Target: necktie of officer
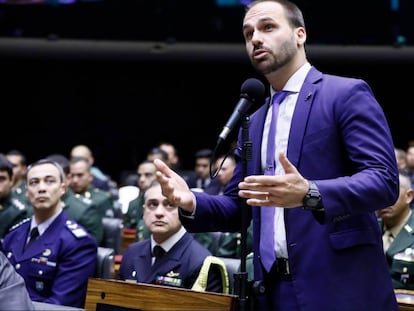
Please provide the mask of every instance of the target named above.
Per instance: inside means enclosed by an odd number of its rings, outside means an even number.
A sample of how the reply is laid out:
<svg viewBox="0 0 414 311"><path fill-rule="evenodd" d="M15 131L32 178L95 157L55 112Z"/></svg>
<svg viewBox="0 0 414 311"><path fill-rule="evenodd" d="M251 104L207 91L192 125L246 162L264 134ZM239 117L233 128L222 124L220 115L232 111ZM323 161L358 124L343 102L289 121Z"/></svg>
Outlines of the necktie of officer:
<svg viewBox="0 0 414 311"><path fill-rule="evenodd" d="M265 269L269 272L276 258L274 243L274 220L275 208L270 206L261 207L261 219L260 242L260 254L262 263ZM275 175L275 143L277 120L279 105L287 95L289 91L281 91L273 96L272 111L271 123L270 124L267 143L265 175Z"/></svg>
<svg viewBox="0 0 414 311"><path fill-rule="evenodd" d="M39 235L39 231L37 227L36 227L32 228L32 229L30 233L30 238L27 244L26 245L25 250L28 249L31 244L37 239Z"/></svg>
<svg viewBox="0 0 414 311"><path fill-rule="evenodd" d="M155 258L154 265L157 261L157 260L164 256L165 252L165 250L159 245L155 245L153 249L153 255Z"/></svg>

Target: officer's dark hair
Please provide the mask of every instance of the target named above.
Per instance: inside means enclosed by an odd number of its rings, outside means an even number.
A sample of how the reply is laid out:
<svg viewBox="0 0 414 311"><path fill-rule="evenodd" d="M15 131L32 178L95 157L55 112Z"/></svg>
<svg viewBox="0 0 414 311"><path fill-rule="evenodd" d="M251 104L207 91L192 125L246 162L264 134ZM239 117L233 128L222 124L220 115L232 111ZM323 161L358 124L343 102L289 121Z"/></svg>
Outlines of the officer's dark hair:
<svg viewBox="0 0 414 311"><path fill-rule="evenodd" d="M168 161L169 157L168 153L164 150L158 147L154 147L147 153L147 157L148 156L152 155L157 154L161 155L161 159L165 162Z"/></svg>
<svg viewBox="0 0 414 311"><path fill-rule="evenodd" d="M9 176L10 180L12 178L13 174L13 165L7 158L5 154L1 153L0 154L0 171L6 171Z"/></svg>
<svg viewBox="0 0 414 311"><path fill-rule="evenodd" d="M195 159L202 158L211 158L213 154L213 152L212 150L208 148L206 148L198 150L195 154Z"/></svg>
<svg viewBox="0 0 414 311"><path fill-rule="evenodd" d="M59 164L62 168L65 174L68 175L70 172L70 162L68 158L61 154L52 154L48 156L45 158L53 161Z"/></svg>
<svg viewBox="0 0 414 311"><path fill-rule="evenodd" d="M60 164L54 161L47 158L43 158L29 165L27 169L26 179L27 179L28 173L32 168L37 166L46 164L50 164L54 166L58 169L60 180L62 182L64 182L64 172Z"/></svg>
<svg viewBox="0 0 414 311"><path fill-rule="evenodd" d="M75 164L79 162L85 162L87 165L89 170L90 168L90 164L87 158L86 157L78 156L74 156L76 157L71 157L70 160L70 165L73 164Z"/></svg>
<svg viewBox="0 0 414 311"><path fill-rule="evenodd" d="M6 156L19 156L20 158L20 164L24 166L28 165L27 164L27 160L25 155L21 151L16 149L12 149L6 153Z"/></svg>

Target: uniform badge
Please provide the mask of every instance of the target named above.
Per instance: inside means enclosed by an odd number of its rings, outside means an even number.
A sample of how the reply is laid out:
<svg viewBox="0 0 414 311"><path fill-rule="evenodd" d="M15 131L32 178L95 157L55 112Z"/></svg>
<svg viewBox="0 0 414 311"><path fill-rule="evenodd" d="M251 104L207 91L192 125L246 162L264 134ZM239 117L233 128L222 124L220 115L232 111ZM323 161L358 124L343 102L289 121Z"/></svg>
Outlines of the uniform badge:
<svg viewBox="0 0 414 311"><path fill-rule="evenodd" d="M89 198L83 198L82 200L85 204L90 205L92 202L93 201Z"/></svg>
<svg viewBox="0 0 414 311"><path fill-rule="evenodd" d="M78 238L82 237L87 236L87 232L81 227L76 223L71 221L72 220L67 220L66 223L67 228L71 231L72 234Z"/></svg>
<svg viewBox="0 0 414 311"><path fill-rule="evenodd" d="M180 273L172 271L169 272L165 275L168 277L173 277L171 278L178 277L179 277Z"/></svg>
<svg viewBox="0 0 414 311"><path fill-rule="evenodd" d="M51 251L50 249L45 249L42 254L42 255L48 257L46 256L50 256L52 252Z"/></svg>
<svg viewBox="0 0 414 311"><path fill-rule="evenodd" d="M25 210L26 208L24 204L20 201L18 199L14 198L13 200L12 198L12 203L20 210Z"/></svg>
<svg viewBox="0 0 414 311"><path fill-rule="evenodd" d="M170 286L181 287L182 281L181 279L164 276L157 276L155 279L155 284L160 285L165 285Z"/></svg>
<svg viewBox="0 0 414 311"><path fill-rule="evenodd" d="M43 291L44 287L44 282L40 281L36 281L35 286L36 290L39 291Z"/></svg>

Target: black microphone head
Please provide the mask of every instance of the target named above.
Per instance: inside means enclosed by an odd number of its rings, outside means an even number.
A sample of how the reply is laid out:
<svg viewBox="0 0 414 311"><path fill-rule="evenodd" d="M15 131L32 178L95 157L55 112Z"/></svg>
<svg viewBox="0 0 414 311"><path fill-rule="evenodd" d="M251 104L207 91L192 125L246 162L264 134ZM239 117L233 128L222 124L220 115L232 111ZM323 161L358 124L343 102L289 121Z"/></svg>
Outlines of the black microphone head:
<svg viewBox="0 0 414 311"><path fill-rule="evenodd" d="M263 83L259 80L254 78L250 78L246 80L245 81L241 87L241 97L246 97L253 102L263 100L265 93L265 87Z"/></svg>

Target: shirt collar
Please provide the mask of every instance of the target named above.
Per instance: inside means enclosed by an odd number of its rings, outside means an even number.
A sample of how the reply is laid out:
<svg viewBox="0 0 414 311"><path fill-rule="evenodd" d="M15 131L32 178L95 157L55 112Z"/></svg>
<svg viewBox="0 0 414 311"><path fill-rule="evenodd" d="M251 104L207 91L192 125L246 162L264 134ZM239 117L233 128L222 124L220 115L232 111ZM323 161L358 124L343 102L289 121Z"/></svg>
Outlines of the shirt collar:
<svg viewBox="0 0 414 311"><path fill-rule="evenodd" d="M159 245L167 252L179 241L186 232L186 229L182 226L179 231L178 231L166 240L159 244L158 244ZM151 237L151 251L157 243L155 241L153 238L152 234Z"/></svg>
<svg viewBox="0 0 414 311"><path fill-rule="evenodd" d="M297 93L299 92L308 73L312 66L309 62L307 62L299 68L289 79L283 88L283 90L288 91L292 93ZM270 93L272 97L276 92L271 86Z"/></svg>

